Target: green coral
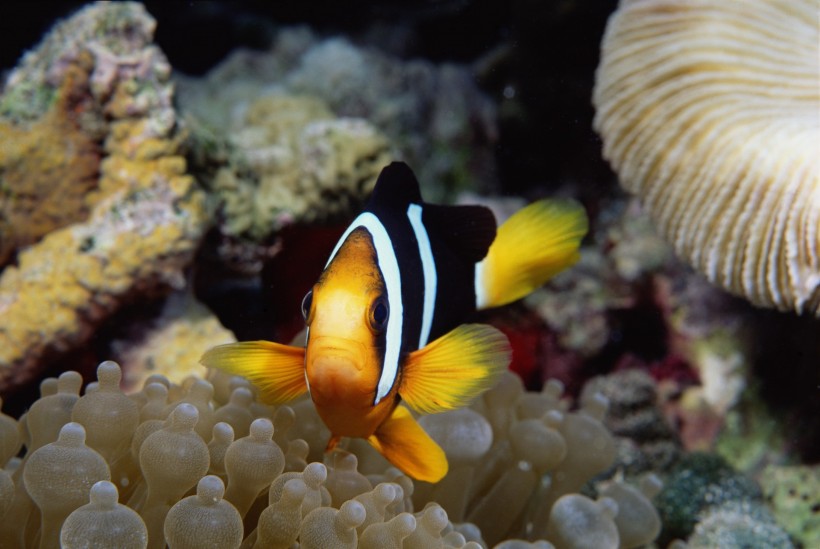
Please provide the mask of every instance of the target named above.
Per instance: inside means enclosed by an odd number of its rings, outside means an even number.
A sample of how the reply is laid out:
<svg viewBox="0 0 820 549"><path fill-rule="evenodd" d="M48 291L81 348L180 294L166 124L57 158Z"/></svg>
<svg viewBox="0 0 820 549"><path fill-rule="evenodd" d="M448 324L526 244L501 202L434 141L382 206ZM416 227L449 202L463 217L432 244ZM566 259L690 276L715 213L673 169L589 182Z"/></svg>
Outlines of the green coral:
<svg viewBox="0 0 820 549"><path fill-rule="evenodd" d="M684 456L671 470L662 490L655 499L655 504L661 516L664 527L659 539L662 545L676 538L685 538L689 536L705 511L711 507L716 507L729 502L748 501L760 502L762 498L760 488L750 479L738 473L719 455L696 452Z"/></svg>
<svg viewBox="0 0 820 549"><path fill-rule="evenodd" d="M58 94L55 88L37 82L23 81L19 85L9 88L0 98L0 116L13 121L32 120L36 119L48 110L54 102Z"/></svg>
<svg viewBox="0 0 820 549"><path fill-rule="evenodd" d="M802 466L769 466L762 473L760 481L766 500L771 506L779 524L805 547L820 547L820 465L804 465Z"/></svg>

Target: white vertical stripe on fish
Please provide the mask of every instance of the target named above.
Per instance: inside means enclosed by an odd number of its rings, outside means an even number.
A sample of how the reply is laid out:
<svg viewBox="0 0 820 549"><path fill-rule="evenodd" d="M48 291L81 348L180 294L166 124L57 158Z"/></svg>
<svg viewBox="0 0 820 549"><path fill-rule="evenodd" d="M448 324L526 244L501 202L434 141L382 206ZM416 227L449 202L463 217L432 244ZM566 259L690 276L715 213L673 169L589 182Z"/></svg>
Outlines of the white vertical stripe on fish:
<svg viewBox="0 0 820 549"><path fill-rule="evenodd" d="M475 264L475 270L474 285L476 300L475 306L476 310L482 310L487 304L487 299L484 277L484 271L486 258Z"/></svg>
<svg viewBox="0 0 820 549"><path fill-rule="evenodd" d="M417 204L410 204L407 213L418 244L424 281L424 292L423 313L418 348L422 348L428 343L435 307L437 287L437 273L432 249L427 231L422 221L422 206Z"/></svg>

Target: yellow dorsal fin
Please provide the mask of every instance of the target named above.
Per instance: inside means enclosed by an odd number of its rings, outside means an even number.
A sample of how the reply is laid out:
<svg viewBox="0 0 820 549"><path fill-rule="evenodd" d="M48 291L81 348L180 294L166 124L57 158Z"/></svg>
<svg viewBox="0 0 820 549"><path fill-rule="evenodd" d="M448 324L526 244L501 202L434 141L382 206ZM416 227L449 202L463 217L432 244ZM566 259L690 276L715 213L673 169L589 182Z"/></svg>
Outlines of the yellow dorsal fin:
<svg viewBox="0 0 820 549"><path fill-rule="evenodd" d="M491 326L482 324L463 324L422 348L409 354L403 366L399 395L411 407L420 413L434 413L459 408L466 405L485 390L493 386L509 364L512 353L506 335Z"/></svg>
<svg viewBox="0 0 820 549"><path fill-rule="evenodd" d="M246 377L259 389L262 400L270 404L280 404L291 400L307 392L304 364L305 349L266 341L248 341L217 346L207 351L199 361L206 367L216 368L235 375Z"/></svg>
<svg viewBox="0 0 820 549"><path fill-rule="evenodd" d="M479 309L501 306L521 298L538 288L554 275L575 263L580 258L578 248L588 229L588 223L586 213L580 204L570 199L539 200L518 211L501 225L485 259L477 265L477 279L476 283L477 305Z"/></svg>
<svg viewBox="0 0 820 549"><path fill-rule="evenodd" d="M445 453L441 448L421 427L412 416L407 408L399 405L394 410L391 416L367 439L370 444L395 466L413 479L429 482L437 482L447 474L448 464Z"/></svg>

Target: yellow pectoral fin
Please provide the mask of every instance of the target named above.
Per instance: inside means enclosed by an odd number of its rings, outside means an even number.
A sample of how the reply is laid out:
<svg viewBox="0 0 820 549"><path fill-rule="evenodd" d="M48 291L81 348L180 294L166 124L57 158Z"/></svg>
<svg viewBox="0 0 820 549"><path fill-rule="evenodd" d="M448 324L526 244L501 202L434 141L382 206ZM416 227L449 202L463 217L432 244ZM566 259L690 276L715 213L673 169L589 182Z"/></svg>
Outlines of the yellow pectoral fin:
<svg viewBox="0 0 820 549"><path fill-rule="evenodd" d="M511 351L507 337L493 326L479 324L464 324L409 355L404 363L399 395L411 407L420 413L434 413L459 408L466 405L485 390L491 388L508 366L511 358Z"/></svg>
<svg viewBox="0 0 820 549"><path fill-rule="evenodd" d="M541 200L529 205L516 213L501 225L485 259L478 264L477 294L478 308L482 309L506 304L525 296L544 284L548 279L576 262L580 256L578 251L581 241L588 229L587 217L582 205L572 200Z"/></svg>
<svg viewBox="0 0 820 549"><path fill-rule="evenodd" d="M448 471L448 465L445 453L441 448L421 427L412 416L407 408L401 406L397 406L390 417L367 439L370 444L395 466L413 479L434 483L442 479Z"/></svg>
<svg viewBox="0 0 820 549"><path fill-rule="evenodd" d="M207 367L216 368L235 375L246 377L260 390L260 395L265 402L272 404L285 403L307 392L304 365L305 349L264 341L248 341L217 346L207 351L200 359L200 363Z"/></svg>

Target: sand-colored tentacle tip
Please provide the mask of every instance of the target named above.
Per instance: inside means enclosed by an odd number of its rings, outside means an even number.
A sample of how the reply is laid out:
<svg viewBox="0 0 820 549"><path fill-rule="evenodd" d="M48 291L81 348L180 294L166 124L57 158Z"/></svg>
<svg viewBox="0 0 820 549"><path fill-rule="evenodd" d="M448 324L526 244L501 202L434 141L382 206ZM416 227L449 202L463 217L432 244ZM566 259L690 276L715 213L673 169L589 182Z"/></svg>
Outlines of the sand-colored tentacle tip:
<svg viewBox="0 0 820 549"><path fill-rule="evenodd" d="M515 456L532 464L533 468L540 474L556 467L563 461L567 453L566 441L559 431L550 427L543 421L539 419L525 419L515 423L510 430L510 442Z"/></svg>
<svg viewBox="0 0 820 549"><path fill-rule="evenodd" d="M183 402L189 403L195 406L199 414L199 418L195 428L196 432L205 440L209 439L214 424L218 421L215 417L214 408L212 402L214 395L214 387L210 382L200 379L196 379L189 386L183 398L179 401L168 405L165 410L166 415L170 413L176 406Z"/></svg>
<svg viewBox="0 0 820 549"><path fill-rule="evenodd" d="M327 478L324 484L332 498L332 505L337 508L344 502L372 490L373 486L367 478L358 471L358 459L356 455L340 449L336 449L327 456L328 465Z"/></svg>
<svg viewBox="0 0 820 549"><path fill-rule="evenodd" d="M442 507L435 503L428 503L426 507L421 511L415 514L416 520L416 527L411 534L404 539L403 544L404 549L422 549L441 546L443 545L442 538L444 529L448 526L449 520L446 512Z"/></svg>
<svg viewBox="0 0 820 549"><path fill-rule="evenodd" d="M140 448L139 463L148 487L148 500L145 507L162 504L171 504L180 498L207 473L210 457L207 445L194 430L198 417L198 411L192 404L182 403L175 408L163 428L156 431L147 437ZM153 526L149 524L149 533Z"/></svg>
<svg viewBox="0 0 820 549"><path fill-rule="evenodd" d="M310 451L308 443L302 439L295 439L288 442L285 457L285 472L303 471L307 464L307 458Z"/></svg>
<svg viewBox="0 0 820 549"><path fill-rule="evenodd" d="M604 140L603 153L615 169L624 188L639 195L663 235L680 255L717 285L760 306L820 315L820 156L816 147L820 139L820 34L816 0L750 0L743 2L713 2L709 0L645 0L623 2L609 20L602 44L593 97L596 112L594 126Z"/></svg>
<svg viewBox="0 0 820 549"><path fill-rule="evenodd" d="M548 539L555 545L556 549L593 548L600 549L617 549L619 545L619 533L614 521L619 511L618 505L614 500L604 497L594 500L579 494L568 494L558 499L553 506L546 529Z"/></svg>
<svg viewBox="0 0 820 549"><path fill-rule="evenodd" d="M366 512L366 518L357 529L360 536L368 526L375 523L379 523L384 521L386 509L396 498L396 493L399 488L398 485L382 482L377 485L370 491L355 497L363 506Z"/></svg>
<svg viewBox="0 0 820 549"><path fill-rule="evenodd" d="M288 443L290 439L289 433L296 423L296 415L293 409L289 406L285 405L281 405L276 410L273 417L274 431L274 441L285 451L288 447Z"/></svg>
<svg viewBox="0 0 820 549"><path fill-rule="evenodd" d="M232 392L228 403L217 409L214 415L214 420L218 422L223 421L229 423L234 429L237 439L248 435L250 426L254 418L250 408L254 398L251 390L246 387L240 386Z"/></svg>
<svg viewBox="0 0 820 549"><path fill-rule="evenodd" d="M227 450L233 442L235 437L233 428L228 423L222 422L218 422L213 426L211 439L208 445L209 454L210 458L209 473L214 474L219 476L226 475L225 462L225 457Z"/></svg>
<svg viewBox="0 0 820 549"><path fill-rule="evenodd" d="M364 521L366 514L364 507L356 500L348 500L342 504L339 510L329 507L320 507L308 513L303 520L300 528L299 537L301 549L323 549L329 547L344 549L353 549L357 548L358 538L356 528Z"/></svg>
<svg viewBox="0 0 820 549"><path fill-rule="evenodd" d="M272 422L264 417L252 421L249 430L249 435L233 442L227 449L224 460L228 481L228 486L225 499L233 504L239 512L244 517L259 494L271 484L273 480L283 472L285 463L284 453L273 440L274 428Z"/></svg>
<svg viewBox="0 0 820 549"><path fill-rule="evenodd" d="M285 484L292 479L301 479L307 487L307 492L302 500L301 507L301 513L303 517L318 507L331 505L331 497L324 484L327 478L327 469L325 465L319 462L312 462L306 466L302 472L287 472L280 475L271 483L268 492L269 505L273 505L281 499Z"/></svg>
<svg viewBox="0 0 820 549"><path fill-rule="evenodd" d="M86 435L85 430L79 423L70 422L63 426L56 441L40 448L29 456L23 471L23 478L26 490L41 510L41 547L59 547L60 529L65 519L71 512L88 502L89 490L94 483L101 480L110 480L109 468L102 456L85 444Z"/></svg>
<svg viewBox="0 0 820 549"><path fill-rule="evenodd" d="M359 541L358 549L402 549L403 545L403 540L415 530L416 526L416 519L411 513L404 512L386 522L377 522L370 525L365 529Z"/></svg>
<svg viewBox="0 0 820 549"><path fill-rule="evenodd" d="M144 402L140 408L140 423L153 419L164 419L169 414L166 411L168 405L167 401L168 397L168 388L160 383L154 382L147 385L143 390Z"/></svg>
<svg viewBox="0 0 820 549"><path fill-rule="evenodd" d="M463 408L442 413L425 415L420 418L419 422L425 430L444 450L452 467L462 464L473 464L483 457L489 449L493 441L492 426L482 415L468 408Z"/></svg>
<svg viewBox="0 0 820 549"><path fill-rule="evenodd" d="M61 547L68 549L98 547L116 547L124 549L143 549L147 547L148 539L147 529L143 521L135 511L124 505L118 503L118 492L115 485L107 481L98 481L90 489L89 503L74 510L65 521L61 531L60 539Z"/></svg>
<svg viewBox="0 0 820 549"><path fill-rule="evenodd" d="M300 525L303 517L302 508L302 503L308 492L308 487L301 478L293 478L285 483L278 501L272 503L261 513L258 521L257 536L253 549L287 549L295 543L299 534Z"/></svg>
<svg viewBox="0 0 820 549"><path fill-rule="evenodd" d="M29 453L56 440L61 428L70 421L73 408L80 397L79 395L82 385L82 377L77 371L65 371L54 382L48 384L44 381L40 388L44 395L31 406L26 415L26 423L31 439L28 445ZM56 392L46 395L44 391L51 391L45 385L54 385Z"/></svg>
<svg viewBox="0 0 820 549"><path fill-rule="evenodd" d="M242 542L244 530L240 514L230 503L223 499L225 487L221 479L213 474L204 477L197 483L197 495L187 497L178 502L168 511L163 530L167 544L172 549L198 549L203 547L238 548Z"/></svg>
<svg viewBox="0 0 820 549"><path fill-rule="evenodd" d="M122 374L120 366L115 361L104 361L97 367L98 388L94 393L87 393L77 401L72 412L72 420L82 424L87 432L87 444L101 454L111 465L124 452L129 449L132 437L139 424L139 410L137 404L120 389Z"/></svg>
<svg viewBox="0 0 820 549"><path fill-rule="evenodd" d="M660 517L650 498L657 494L660 488L660 480L653 473L642 479L640 489L620 482L609 482L599 494L610 498L618 504L619 511L614 520L619 533L620 547L626 549L643 546L654 541L661 531L661 522Z"/></svg>

